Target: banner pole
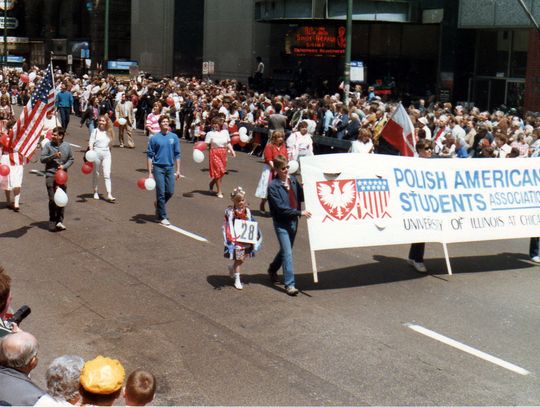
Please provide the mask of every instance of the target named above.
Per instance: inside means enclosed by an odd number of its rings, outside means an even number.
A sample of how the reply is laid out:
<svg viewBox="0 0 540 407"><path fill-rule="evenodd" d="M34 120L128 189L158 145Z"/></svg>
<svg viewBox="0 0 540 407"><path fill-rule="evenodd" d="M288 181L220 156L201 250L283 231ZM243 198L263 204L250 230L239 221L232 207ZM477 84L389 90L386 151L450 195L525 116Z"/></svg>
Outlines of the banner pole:
<svg viewBox="0 0 540 407"><path fill-rule="evenodd" d="M315 252L314 250L310 249L312 266L313 278L313 279L315 283L318 283L318 279L317 268Z"/></svg>
<svg viewBox="0 0 540 407"><path fill-rule="evenodd" d="M447 245L446 243L442 243L445 257L447 268L448 274L451 275L452 275L452 271L449 257Z"/></svg>

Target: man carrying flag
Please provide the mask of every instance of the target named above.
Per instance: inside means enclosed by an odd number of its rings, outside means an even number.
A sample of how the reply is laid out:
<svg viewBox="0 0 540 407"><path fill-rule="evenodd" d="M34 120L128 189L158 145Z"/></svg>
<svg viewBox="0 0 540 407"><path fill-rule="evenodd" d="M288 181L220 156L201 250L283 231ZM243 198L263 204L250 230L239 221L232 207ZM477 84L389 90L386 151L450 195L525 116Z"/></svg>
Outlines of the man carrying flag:
<svg viewBox="0 0 540 407"><path fill-rule="evenodd" d="M415 131L411 120L403 105L400 103L389 119L387 123L381 132L381 138L385 141L392 147L399 152L399 155L413 157L417 155L415 147L416 142L415 137Z"/></svg>

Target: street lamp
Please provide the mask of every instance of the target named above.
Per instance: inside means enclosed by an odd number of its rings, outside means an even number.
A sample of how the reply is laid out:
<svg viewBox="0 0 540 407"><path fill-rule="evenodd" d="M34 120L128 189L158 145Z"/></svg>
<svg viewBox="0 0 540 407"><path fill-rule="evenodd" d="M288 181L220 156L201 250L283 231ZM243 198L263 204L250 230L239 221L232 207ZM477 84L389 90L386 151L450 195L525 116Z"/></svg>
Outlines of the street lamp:
<svg viewBox="0 0 540 407"><path fill-rule="evenodd" d="M4 66L7 66L7 40L7 0L4 0L4 18L3 22L4 26Z"/></svg>

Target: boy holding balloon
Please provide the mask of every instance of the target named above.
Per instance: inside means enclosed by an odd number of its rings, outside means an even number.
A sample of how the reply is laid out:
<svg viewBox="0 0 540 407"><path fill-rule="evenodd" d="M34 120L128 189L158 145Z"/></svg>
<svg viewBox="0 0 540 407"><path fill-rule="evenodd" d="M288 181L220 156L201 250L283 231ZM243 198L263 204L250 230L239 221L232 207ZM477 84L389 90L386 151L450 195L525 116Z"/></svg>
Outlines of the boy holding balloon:
<svg viewBox="0 0 540 407"><path fill-rule="evenodd" d="M53 130L51 142L45 145L41 152L40 161L45 164L46 184L49 200L49 231L59 231L67 229L63 223L64 217L64 208L68 201L66 193L67 174L66 170L73 164L74 160L71 147L67 142L64 142L65 130L61 127L57 127Z"/></svg>

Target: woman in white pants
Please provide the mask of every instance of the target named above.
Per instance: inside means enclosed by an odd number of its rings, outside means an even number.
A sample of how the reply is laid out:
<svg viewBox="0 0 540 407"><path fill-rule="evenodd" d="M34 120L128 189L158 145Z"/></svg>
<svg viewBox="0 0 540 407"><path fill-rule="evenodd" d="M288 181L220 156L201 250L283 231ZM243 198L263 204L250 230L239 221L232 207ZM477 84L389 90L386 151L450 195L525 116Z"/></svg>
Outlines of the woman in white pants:
<svg viewBox="0 0 540 407"><path fill-rule="evenodd" d="M98 192L98 181L100 166L102 166L103 176L107 193L107 202L114 202L116 199L112 196L111 187L111 162L112 162L110 149L109 147L112 140L110 138L108 132L109 122L105 116L100 116L98 122L98 127L92 131L89 141L89 149L94 150L97 154L98 159L94 162L93 173L93 177L94 199L99 200L100 198Z"/></svg>

